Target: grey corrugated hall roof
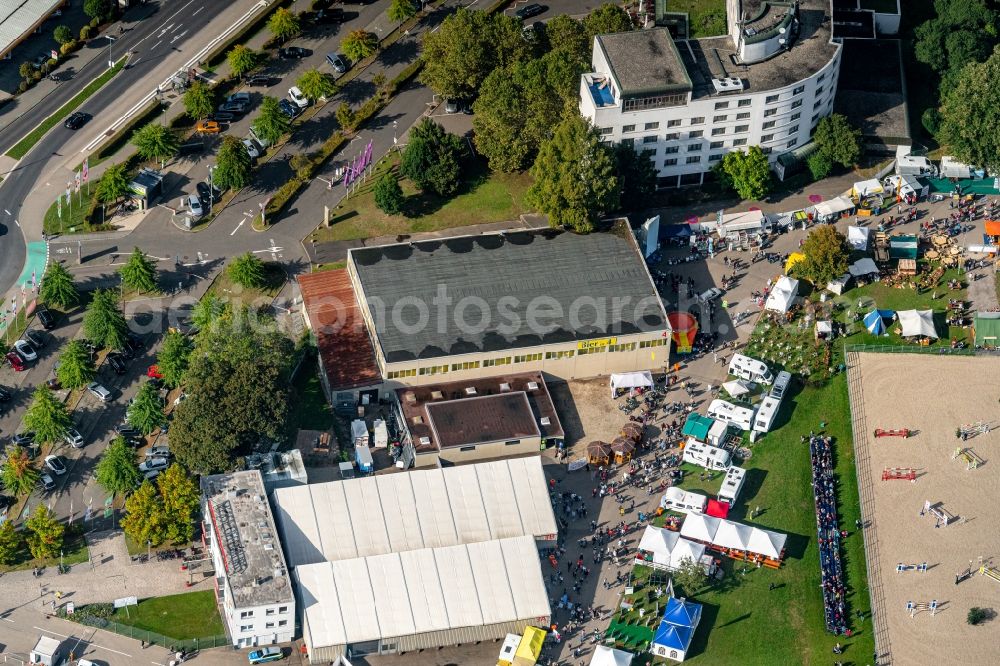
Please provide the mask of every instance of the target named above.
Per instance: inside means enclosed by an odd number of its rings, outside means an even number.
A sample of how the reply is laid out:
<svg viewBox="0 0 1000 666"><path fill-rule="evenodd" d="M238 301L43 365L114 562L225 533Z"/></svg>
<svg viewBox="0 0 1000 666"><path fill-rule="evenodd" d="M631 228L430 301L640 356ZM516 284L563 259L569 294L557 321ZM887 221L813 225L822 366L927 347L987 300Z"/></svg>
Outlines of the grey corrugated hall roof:
<svg viewBox="0 0 1000 666"><path fill-rule="evenodd" d="M378 343L388 363L558 343L666 329L666 315L627 221L621 219L607 231L579 234L553 229L513 231L349 250L349 256L361 287L358 298L372 315ZM481 330L473 330L456 322L459 303L484 303L491 319L484 326L479 305L465 308L465 321ZM451 306L437 307L441 289L451 300ZM422 325L421 307L429 310L429 319ZM543 328L529 325L529 311ZM615 309L613 298L626 305Z"/></svg>

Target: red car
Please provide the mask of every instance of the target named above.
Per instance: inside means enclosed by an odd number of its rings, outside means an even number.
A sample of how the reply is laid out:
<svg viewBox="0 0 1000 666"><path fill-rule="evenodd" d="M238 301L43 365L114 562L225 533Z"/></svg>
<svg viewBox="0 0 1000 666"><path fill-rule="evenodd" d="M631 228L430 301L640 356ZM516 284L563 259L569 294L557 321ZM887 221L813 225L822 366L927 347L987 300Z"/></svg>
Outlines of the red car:
<svg viewBox="0 0 1000 666"><path fill-rule="evenodd" d="M19 354L14 351L9 351L5 356L6 360L14 370L18 372L26 370L26 366L24 361Z"/></svg>

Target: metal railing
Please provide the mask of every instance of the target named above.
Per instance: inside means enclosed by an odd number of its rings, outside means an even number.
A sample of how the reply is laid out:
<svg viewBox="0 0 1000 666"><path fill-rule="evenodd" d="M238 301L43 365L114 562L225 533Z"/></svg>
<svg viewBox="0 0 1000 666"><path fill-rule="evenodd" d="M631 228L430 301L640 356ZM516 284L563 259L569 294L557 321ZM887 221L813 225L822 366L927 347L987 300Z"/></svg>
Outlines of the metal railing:
<svg viewBox="0 0 1000 666"><path fill-rule="evenodd" d="M82 614L66 617L78 623L98 628L136 640L144 641L150 645L159 645L174 651L182 651L187 652L219 647L231 646L231 641L225 634L182 640L170 637L154 632L123 624L110 620Z"/></svg>
<svg viewBox="0 0 1000 666"><path fill-rule="evenodd" d="M981 354L986 355L993 355L1000 354L1000 351L976 350L969 347L961 349L944 346L893 345L865 344L845 344L843 349L845 356L851 353L903 353L933 355L948 355L969 356Z"/></svg>

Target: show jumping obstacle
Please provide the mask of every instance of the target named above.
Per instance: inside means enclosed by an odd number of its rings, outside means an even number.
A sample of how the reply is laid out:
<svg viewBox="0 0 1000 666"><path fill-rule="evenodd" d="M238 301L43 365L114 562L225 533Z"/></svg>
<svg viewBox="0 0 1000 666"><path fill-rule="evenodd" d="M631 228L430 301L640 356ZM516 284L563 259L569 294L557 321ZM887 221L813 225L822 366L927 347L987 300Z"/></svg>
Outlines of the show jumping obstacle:
<svg viewBox="0 0 1000 666"><path fill-rule="evenodd" d="M995 580L1000 581L1000 571L996 568L990 567L985 565L980 567L979 572L982 575L986 576Z"/></svg>
<svg viewBox="0 0 1000 666"><path fill-rule="evenodd" d="M916 479L916 468L885 468L882 473L882 480L908 480L912 482Z"/></svg>
<svg viewBox="0 0 1000 666"><path fill-rule="evenodd" d="M959 437L967 437L974 436L978 434L989 434L990 430L990 425L982 421L960 425L957 433Z"/></svg>
<svg viewBox="0 0 1000 666"><path fill-rule="evenodd" d="M890 437L898 437L905 438L909 437L910 431L904 428L905 429L892 429L888 430L884 429L875 429L874 434L875 438Z"/></svg>
<svg viewBox="0 0 1000 666"><path fill-rule="evenodd" d="M967 463L967 470L975 469L982 465L985 461L970 448L965 448L957 447L954 453L952 459L960 458Z"/></svg>
<svg viewBox="0 0 1000 666"><path fill-rule="evenodd" d="M923 611L930 611L932 616L936 615L936 610L938 606L937 600L933 600L928 603L927 602L921 603L915 603L909 600L906 605L906 609L910 614L910 618L914 617L916 613Z"/></svg>
<svg viewBox="0 0 1000 666"><path fill-rule="evenodd" d="M940 503L931 505L930 501L925 501L924 507L921 516L924 513L930 513L936 520L936 527L946 526L955 520L955 516L943 508Z"/></svg>
<svg viewBox="0 0 1000 666"><path fill-rule="evenodd" d="M928 567L927 563L925 562L918 564L908 564L898 563L896 569L896 573L902 573L908 571L914 571L924 573L927 571Z"/></svg>

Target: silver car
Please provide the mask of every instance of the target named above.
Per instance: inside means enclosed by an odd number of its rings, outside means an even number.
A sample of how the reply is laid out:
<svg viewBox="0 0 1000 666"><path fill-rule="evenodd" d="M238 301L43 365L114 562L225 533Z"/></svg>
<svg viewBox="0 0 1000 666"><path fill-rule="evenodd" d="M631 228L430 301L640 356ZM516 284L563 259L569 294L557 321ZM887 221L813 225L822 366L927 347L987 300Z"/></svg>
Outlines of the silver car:
<svg viewBox="0 0 1000 666"><path fill-rule="evenodd" d="M198 218L202 217L204 214L204 210L197 195L187 195L185 198L185 204L193 217Z"/></svg>
<svg viewBox="0 0 1000 666"><path fill-rule="evenodd" d="M19 355L27 361L37 361L37 354L35 348L27 340L19 339L14 344L14 349Z"/></svg>
<svg viewBox="0 0 1000 666"><path fill-rule="evenodd" d="M112 396L111 392L104 386L97 382L93 382L87 386L87 390L95 397L103 402L107 402L111 400Z"/></svg>
<svg viewBox="0 0 1000 666"><path fill-rule="evenodd" d="M249 138L244 138L242 142L246 149L248 154L252 160L256 160L260 158L262 153L256 142Z"/></svg>

